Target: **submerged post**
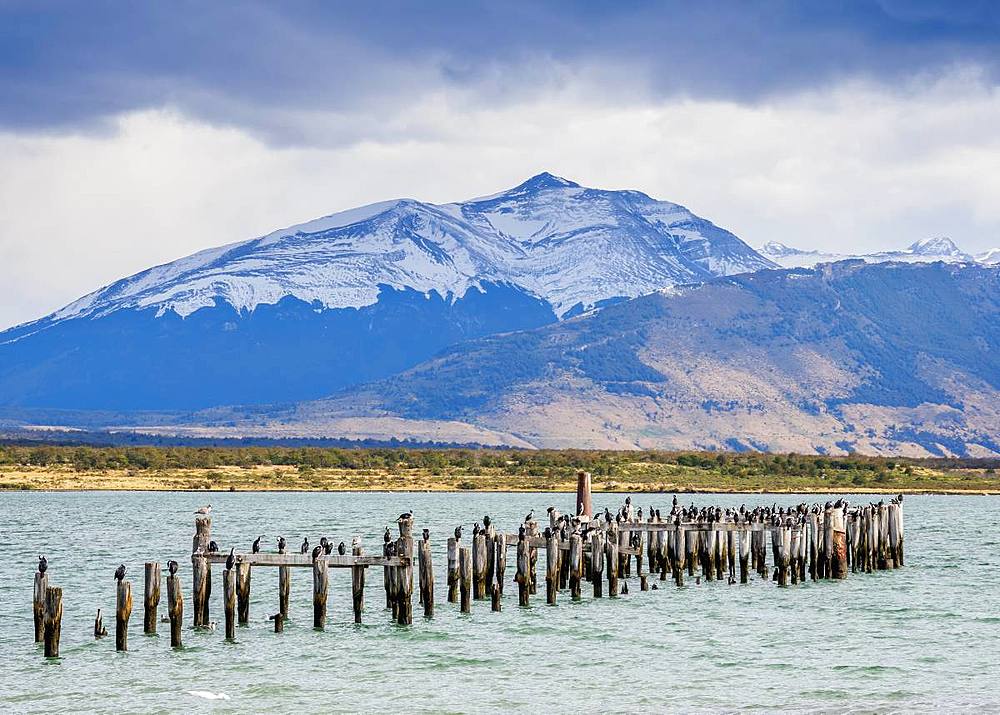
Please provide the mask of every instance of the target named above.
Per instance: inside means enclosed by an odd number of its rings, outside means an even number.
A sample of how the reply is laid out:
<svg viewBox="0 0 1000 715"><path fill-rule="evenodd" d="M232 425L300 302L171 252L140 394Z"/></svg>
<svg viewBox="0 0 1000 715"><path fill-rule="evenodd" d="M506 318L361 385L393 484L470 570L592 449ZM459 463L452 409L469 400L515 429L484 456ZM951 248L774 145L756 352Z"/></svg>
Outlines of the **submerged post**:
<svg viewBox="0 0 1000 715"><path fill-rule="evenodd" d="M61 620L63 612L62 601L62 589L58 587L51 587L46 585L43 609L43 630L44 652L45 657L59 657L59 649L61 634Z"/></svg>
<svg viewBox="0 0 1000 715"><path fill-rule="evenodd" d="M161 573L160 564L156 562L146 562L144 569L144 634L155 634L157 627L157 610L160 597L160 591Z"/></svg>
<svg viewBox="0 0 1000 715"><path fill-rule="evenodd" d="M128 626L133 604L131 592L131 583L122 579L116 582L117 586L116 591L116 650L121 651L128 651Z"/></svg>
<svg viewBox="0 0 1000 715"><path fill-rule="evenodd" d="M183 597L179 575L171 574L167 578L168 615L169 613L171 632L171 648L182 648L181 634L183 615Z"/></svg>

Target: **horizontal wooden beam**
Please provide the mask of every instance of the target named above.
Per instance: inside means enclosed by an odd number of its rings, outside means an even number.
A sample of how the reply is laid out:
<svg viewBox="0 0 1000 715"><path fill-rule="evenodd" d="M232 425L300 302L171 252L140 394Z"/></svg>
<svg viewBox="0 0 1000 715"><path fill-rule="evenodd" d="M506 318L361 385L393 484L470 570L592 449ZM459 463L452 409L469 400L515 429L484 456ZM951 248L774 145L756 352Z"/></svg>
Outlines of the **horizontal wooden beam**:
<svg viewBox="0 0 1000 715"><path fill-rule="evenodd" d="M388 557L373 555L364 555L360 556L332 554L330 555L320 555L319 560L324 560L329 568L350 568L354 566L404 566L409 564L410 558L403 556ZM255 554L235 554L235 558L238 563L248 563L252 566L269 566L312 567L313 561L311 554L293 554L257 553ZM226 563L229 553L218 552L203 554L210 564ZM199 555L195 553L194 558Z"/></svg>

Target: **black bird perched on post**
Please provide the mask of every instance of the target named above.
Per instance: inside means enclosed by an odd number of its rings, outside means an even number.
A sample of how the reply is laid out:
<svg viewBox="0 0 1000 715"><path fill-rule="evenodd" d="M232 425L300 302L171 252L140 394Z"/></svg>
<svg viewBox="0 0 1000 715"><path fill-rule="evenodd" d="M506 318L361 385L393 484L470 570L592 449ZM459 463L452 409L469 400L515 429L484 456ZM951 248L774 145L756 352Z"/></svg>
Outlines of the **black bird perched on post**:
<svg viewBox="0 0 1000 715"><path fill-rule="evenodd" d="M544 537L546 540L550 538L552 536L552 532L550 527L545 527L544 531L543 532Z"/></svg>
<svg viewBox="0 0 1000 715"><path fill-rule="evenodd" d="M519 529L519 533L518 535L519 541L523 541L525 538L526 534L526 530L524 526L522 525Z"/></svg>
<svg viewBox="0 0 1000 715"><path fill-rule="evenodd" d="M454 531L454 535L456 540L460 540L461 539L463 527L460 525L456 527Z"/></svg>
<svg viewBox="0 0 1000 715"><path fill-rule="evenodd" d="M252 553L259 553L260 549L260 542L264 535L262 535L255 539L252 545Z"/></svg>
<svg viewBox="0 0 1000 715"><path fill-rule="evenodd" d="M178 568L178 562L175 560L168 560L167 564L168 568L169 575L176 575Z"/></svg>
<svg viewBox="0 0 1000 715"><path fill-rule="evenodd" d="M308 537L305 537L300 547L300 553L305 554L309 552L309 544Z"/></svg>
<svg viewBox="0 0 1000 715"><path fill-rule="evenodd" d="M345 542L341 541L337 546L337 550L339 555L345 555L346 553L346 546Z"/></svg>
<svg viewBox="0 0 1000 715"><path fill-rule="evenodd" d="M42 574L46 573L48 564L47 563L47 558L43 555L38 555L38 573Z"/></svg>
<svg viewBox="0 0 1000 715"><path fill-rule="evenodd" d="M604 511L604 515L606 523L610 523L614 520L610 512L606 507Z"/></svg>
<svg viewBox="0 0 1000 715"><path fill-rule="evenodd" d="M226 570L230 570L234 567L235 563L234 547L232 547L230 552L227 557L225 566Z"/></svg>
<svg viewBox="0 0 1000 715"><path fill-rule="evenodd" d="M528 523L534 520L534 516L533 511L532 509L526 516L524 520L524 523Z"/></svg>
<svg viewBox="0 0 1000 715"><path fill-rule="evenodd" d="M116 569L115 574L115 580L120 582L124 579L126 572L126 567L124 564L120 564L118 568Z"/></svg>
<svg viewBox="0 0 1000 715"><path fill-rule="evenodd" d="M317 545L312 552L312 559L314 563L316 561L323 550L322 546Z"/></svg>
<svg viewBox="0 0 1000 715"><path fill-rule="evenodd" d="M279 551L283 551L286 547L286 541L283 536L279 536L277 542L277 547Z"/></svg>
<svg viewBox="0 0 1000 715"><path fill-rule="evenodd" d="M400 521L408 519L412 519L413 514L412 510L409 511L404 513L399 516L397 520Z"/></svg>
<svg viewBox="0 0 1000 715"><path fill-rule="evenodd" d="M489 527L491 523L491 519L488 515L484 515L482 522L484 527L484 530L489 528Z"/></svg>
<svg viewBox="0 0 1000 715"><path fill-rule="evenodd" d="M480 532L480 526L478 522L475 522L473 528L473 537L477 536Z"/></svg>
<svg viewBox="0 0 1000 715"><path fill-rule="evenodd" d="M672 504L673 507L677 507L678 505L678 500L676 496L677 495L673 495Z"/></svg>
<svg viewBox="0 0 1000 715"><path fill-rule="evenodd" d="M391 540L390 528L386 527L383 538L385 543L389 543Z"/></svg>
<svg viewBox="0 0 1000 715"><path fill-rule="evenodd" d="M214 553L219 551L218 544L213 540L209 541L208 552L210 553Z"/></svg>
<svg viewBox="0 0 1000 715"><path fill-rule="evenodd" d="M330 555L332 552L334 547L331 541L327 541L327 542L323 547L323 551L326 555Z"/></svg>
<svg viewBox="0 0 1000 715"><path fill-rule="evenodd" d="M422 531L422 536L424 541L428 541L429 540L429 536L430 534L429 529L425 528Z"/></svg>

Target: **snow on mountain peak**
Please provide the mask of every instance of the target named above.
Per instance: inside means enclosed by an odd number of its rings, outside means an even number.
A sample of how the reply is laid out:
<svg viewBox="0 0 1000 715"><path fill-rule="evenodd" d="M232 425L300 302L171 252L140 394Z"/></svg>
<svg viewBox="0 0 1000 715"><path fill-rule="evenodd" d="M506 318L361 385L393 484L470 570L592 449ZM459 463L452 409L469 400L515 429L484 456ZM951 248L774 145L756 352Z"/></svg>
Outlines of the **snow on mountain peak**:
<svg viewBox="0 0 1000 715"><path fill-rule="evenodd" d="M931 237L933 238L922 239L915 242L910 245L907 250L916 255L965 257L967 255L956 246L952 240L946 237Z"/></svg>
<svg viewBox="0 0 1000 715"><path fill-rule="evenodd" d="M640 192L591 189L545 171L502 193L460 203L439 205L404 199L381 202L337 213L269 233L261 237L208 250L144 271L90 294L50 316L55 321L86 315L102 316L122 309L155 309L158 316L172 311L183 317L220 300L240 311L252 311L259 304L274 304L287 295L328 309L366 306L377 302L383 286L457 298L487 283L511 285L548 302L558 316L614 298L638 296L674 284L775 266L733 235L677 204L655 200Z"/></svg>

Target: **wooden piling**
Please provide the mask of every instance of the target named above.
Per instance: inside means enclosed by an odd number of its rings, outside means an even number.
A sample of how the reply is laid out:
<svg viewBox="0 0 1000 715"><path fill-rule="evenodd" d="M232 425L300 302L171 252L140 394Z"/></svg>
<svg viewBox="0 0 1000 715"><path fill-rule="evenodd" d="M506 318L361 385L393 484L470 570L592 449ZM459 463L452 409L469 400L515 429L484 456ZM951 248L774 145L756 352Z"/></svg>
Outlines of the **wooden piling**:
<svg viewBox="0 0 1000 715"><path fill-rule="evenodd" d="M495 561L496 552L494 543L496 530L494 525L491 522L488 526L484 525L483 533L485 544L485 593L487 598L492 596L496 570Z"/></svg>
<svg viewBox="0 0 1000 715"><path fill-rule="evenodd" d="M282 618L282 622L288 619L290 590L291 568L283 565L278 567L278 584L279 612ZM286 549L283 545L278 552L280 554L286 554Z"/></svg>
<svg viewBox="0 0 1000 715"><path fill-rule="evenodd" d="M103 623L102 609L98 608L95 618L94 625L94 634L95 640L103 638L107 635L107 631Z"/></svg>
<svg viewBox="0 0 1000 715"><path fill-rule="evenodd" d="M362 623L363 606L364 606L365 567L360 565L352 566L352 601L354 618L354 622L358 624ZM352 549L353 556L359 556L363 555L363 548L359 545L355 545Z"/></svg>
<svg viewBox="0 0 1000 715"><path fill-rule="evenodd" d="M501 598L501 593L499 585L500 584L494 583L493 587L491 603L492 611L495 612L500 612L502 607Z"/></svg>
<svg viewBox="0 0 1000 715"><path fill-rule="evenodd" d="M448 573L447 577L448 593L447 599L449 603L457 603L459 599L460 568L459 563L459 545L458 540L454 537L449 537L447 544L447 561Z"/></svg>
<svg viewBox="0 0 1000 715"><path fill-rule="evenodd" d="M832 544L831 565L832 572L831 577L837 579L846 579L848 573L846 536L843 509L833 508L831 516Z"/></svg>
<svg viewBox="0 0 1000 715"><path fill-rule="evenodd" d="M584 515L588 517L592 515L591 484L591 473L583 471L577 471L577 485L576 516Z"/></svg>
<svg viewBox="0 0 1000 715"><path fill-rule="evenodd" d="M61 621L63 612L62 599L62 588L48 586L46 583L43 605L43 632L44 656L50 658L59 658L61 633Z"/></svg>
<svg viewBox="0 0 1000 715"><path fill-rule="evenodd" d="M419 561L420 575L419 579L421 600L424 608L424 614L425 618L432 618L434 613L434 575L431 554L431 546L429 541L422 539L419 543Z"/></svg>
<svg viewBox="0 0 1000 715"><path fill-rule="evenodd" d="M181 634L183 617L183 598L179 576L175 574L167 577L168 614L170 619L171 633L171 648L182 648Z"/></svg>
<svg viewBox="0 0 1000 715"><path fill-rule="evenodd" d="M161 569L159 562L146 562L144 568L144 634L156 634L158 617L157 612L160 595Z"/></svg>
<svg viewBox="0 0 1000 715"><path fill-rule="evenodd" d="M619 566L618 551L618 535L613 527L606 535L605 551L606 561L606 568L608 583L608 596L616 599L619 594L618 573Z"/></svg>
<svg viewBox="0 0 1000 715"><path fill-rule="evenodd" d="M225 639L231 641L235 639L236 616L236 582L237 574L235 568L231 569L226 568L223 572L223 599L225 622Z"/></svg>
<svg viewBox="0 0 1000 715"><path fill-rule="evenodd" d="M472 575L471 552L470 547L460 547L459 552L460 609L462 613L471 613L471 587Z"/></svg>
<svg viewBox="0 0 1000 715"><path fill-rule="evenodd" d="M546 542L546 603L555 606L559 583L559 538L555 533L551 533Z"/></svg>
<svg viewBox="0 0 1000 715"><path fill-rule="evenodd" d="M193 626L198 627L207 627L209 622L204 618L207 610L207 585L208 563L204 555L196 554L192 556L192 592Z"/></svg>
<svg viewBox="0 0 1000 715"><path fill-rule="evenodd" d="M572 600L581 600L581 585L583 574L583 560L582 539L581 535L577 533L572 533L569 538L569 571L568 580Z"/></svg>
<svg viewBox="0 0 1000 715"><path fill-rule="evenodd" d="M194 573L192 582L194 615L193 620L195 626L207 627L210 622L210 602L212 590L211 577L211 566L203 556L208 552L211 539L211 517L207 515L197 515L195 519L195 532L192 543L192 564Z"/></svg>
<svg viewBox="0 0 1000 715"><path fill-rule="evenodd" d="M33 601L34 633L36 643L41 643L44 639L44 626L46 595L46 590L48 586L48 577L47 573L36 572L34 576Z"/></svg>
<svg viewBox="0 0 1000 715"><path fill-rule="evenodd" d="M506 555L507 551L506 534L498 531L494 534L495 554L494 558L495 574L495 584L498 590L498 598L502 598L504 591L504 584L506 564Z"/></svg>
<svg viewBox="0 0 1000 715"><path fill-rule="evenodd" d="M591 535L591 552L590 556L591 572L591 579L593 587L593 594L595 598L603 597L604 543L604 533L599 531L594 531Z"/></svg>
<svg viewBox="0 0 1000 715"><path fill-rule="evenodd" d="M132 609L133 604L131 592L131 583L123 579L116 582L116 651L128 651L128 624Z"/></svg>
<svg viewBox="0 0 1000 715"><path fill-rule="evenodd" d="M327 605L329 578L327 562L322 558L317 558L313 564L313 628L321 630L325 628L327 613Z"/></svg>
<svg viewBox="0 0 1000 715"><path fill-rule="evenodd" d="M274 633L282 633L285 619L280 612L269 617L269 619L273 621L274 627Z"/></svg>
<svg viewBox="0 0 1000 715"><path fill-rule="evenodd" d="M526 539L523 538L518 541L517 548L517 555L515 580L518 584L519 606L528 606L530 597L530 583L531 579L530 570L530 558L529 547Z"/></svg>
<svg viewBox="0 0 1000 715"><path fill-rule="evenodd" d="M473 593L474 600L483 600L486 596L486 539L484 534L480 532L473 537L472 544Z"/></svg>
<svg viewBox="0 0 1000 715"><path fill-rule="evenodd" d="M405 557L405 563L395 568L398 582L396 616L397 623L401 625L412 625L413 560L413 550L412 541L402 535L397 543L397 552L401 557Z"/></svg>
<svg viewBox="0 0 1000 715"><path fill-rule="evenodd" d="M249 621L250 593L251 593L251 576L252 572L250 563L243 561L237 561L236 566L236 592L238 608L238 621L239 625L248 625Z"/></svg>

